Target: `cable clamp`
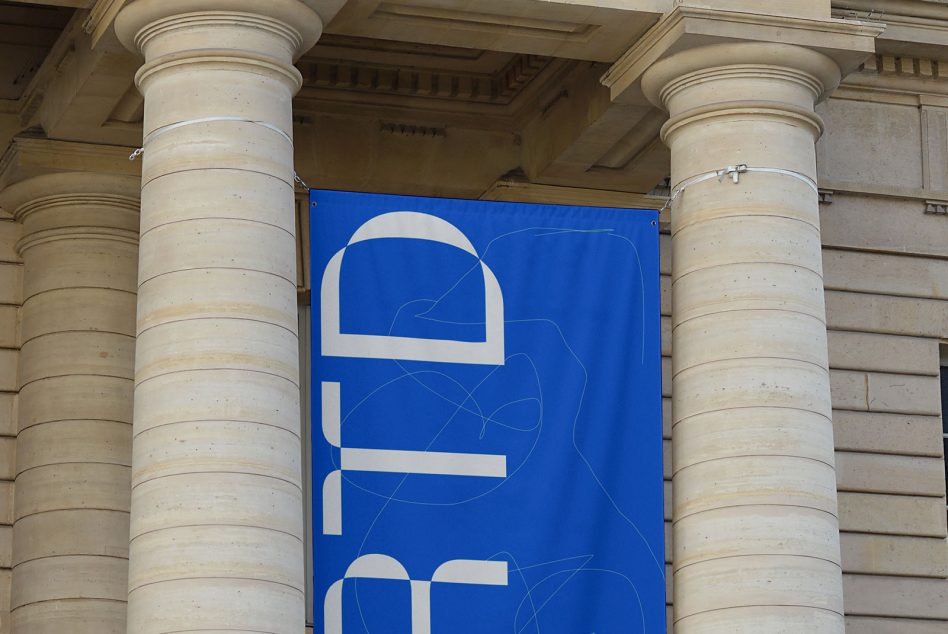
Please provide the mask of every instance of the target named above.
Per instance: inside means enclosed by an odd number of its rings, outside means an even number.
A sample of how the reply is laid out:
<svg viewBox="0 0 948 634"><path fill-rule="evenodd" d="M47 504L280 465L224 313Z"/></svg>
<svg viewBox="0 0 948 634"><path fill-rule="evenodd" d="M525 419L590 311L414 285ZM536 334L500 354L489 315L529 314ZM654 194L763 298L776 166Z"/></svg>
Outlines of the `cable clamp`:
<svg viewBox="0 0 948 634"><path fill-rule="evenodd" d="M734 185L739 183L740 174L746 173L749 169L746 164L730 165L717 172L718 181L722 183L728 175L731 175Z"/></svg>
<svg viewBox="0 0 948 634"><path fill-rule="evenodd" d="M762 167L752 167L745 164L728 165L722 169L698 174L681 181L677 186L673 188L669 197L660 211L664 211L670 208L676 199L688 188L701 182L716 179L722 184L729 175L733 184L739 184L741 175L752 172L780 174L792 177L807 184L815 193L819 194L818 185L813 179L806 175L796 171L782 168Z"/></svg>

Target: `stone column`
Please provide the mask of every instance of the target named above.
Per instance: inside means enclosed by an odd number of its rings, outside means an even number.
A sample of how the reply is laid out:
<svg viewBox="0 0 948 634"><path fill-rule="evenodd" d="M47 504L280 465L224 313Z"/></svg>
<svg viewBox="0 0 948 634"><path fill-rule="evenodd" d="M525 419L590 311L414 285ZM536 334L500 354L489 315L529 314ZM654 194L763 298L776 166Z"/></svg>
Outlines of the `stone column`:
<svg viewBox="0 0 948 634"><path fill-rule="evenodd" d="M146 61L135 79L145 98L140 277L138 309L128 627L134 634L238 630L298 634L304 629L303 504L301 490L293 156L291 102L302 81L293 58L313 45L322 28L316 12L300 0L138 0L121 11L115 28L126 46L142 51Z"/></svg>
<svg viewBox="0 0 948 634"><path fill-rule="evenodd" d="M24 266L18 422L12 594L12 629L18 634L65 632L80 634L121 634L125 632L125 590L127 577L134 345L134 328L139 208L137 179L78 173L38 176L6 189L2 203L24 227L18 247Z"/></svg>
<svg viewBox="0 0 948 634"><path fill-rule="evenodd" d="M821 54L791 45L745 43L713 45L678 53L654 65L644 76L642 87L652 101L669 109L671 117L661 132L671 151L673 184L731 165L746 164L751 168L735 185L731 175L694 184L683 192L672 206L673 317L674 608L677 633L836 633L844 631L840 558L817 191L793 173L816 179L815 142L823 129L813 105L839 82L838 65ZM792 174L754 171L757 167L787 170Z"/></svg>

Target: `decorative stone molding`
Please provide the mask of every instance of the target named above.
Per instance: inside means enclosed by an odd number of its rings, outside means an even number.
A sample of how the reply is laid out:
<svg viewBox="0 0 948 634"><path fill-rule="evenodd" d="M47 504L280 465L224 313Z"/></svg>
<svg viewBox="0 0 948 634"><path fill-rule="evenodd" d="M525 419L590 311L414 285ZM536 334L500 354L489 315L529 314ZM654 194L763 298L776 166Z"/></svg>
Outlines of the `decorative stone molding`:
<svg viewBox="0 0 948 634"><path fill-rule="evenodd" d="M127 157L133 148L51 140L44 137L40 131L32 130L15 137L0 159L0 190L7 190L13 185L37 176L57 174L67 178L70 173L86 174L85 179L91 181L87 174L123 177L129 177L136 180L140 177L140 162L130 162ZM7 196L0 218L11 218L18 205L12 206ZM134 209L137 217L138 204L138 195L136 186ZM82 192L86 189L69 187L71 192ZM39 198L41 194L37 194L34 198Z"/></svg>
<svg viewBox="0 0 948 634"><path fill-rule="evenodd" d="M870 57L861 65L859 71L863 73L883 75L897 75L931 80L948 81L948 60L941 60L922 58L878 54Z"/></svg>
<svg viewBox="0 0 948 634"><path fill-rule="evenodd" d="M138 177L76 171L46 173L23 180L4 189L0 195L0 202L24 228L23 236L16 247L20 255L32 247L62 240L89 239L117 241L137 245L140 203Z"/></svg>
<svg viewBox="0 0 948 634"><path fill-rule="evenodd" d="M752 42L794 45L817 51L832 59L845 74L857 68L867 54L874 50L874 39L883 29L883 25L849 20L817 19L717 10L680 5L664 17L617 61L602 78L602 83L609 88L613 99L621 103L636 103L641 94L640 82L644 73L659 60L673 52L716 42ZM836 86L824 86L830 92ZM755 60L742 60L750 64Z"/></svg>
<svg viewBox="0 0 948 634"><path fill-rule="evenodd" d="M934 215L939 215L948 217L948 201L942 200L925 200L925 214Z"/></svg>
<svg viewBox="0 0 948 634"><path fill-rule="evenodd" d="M400 67L378 63L353 63L342 60L304 58L300 64L304 87L371 93L405 95L463 102L509 104L522 92L526 85L540 74L551 62L551 58L534 55L514 55L507 65L494 72L464 72L417 68Z"/></svg>
<svg viewBox="0 0 948 634"><path fill-rule="evenodd" d="M380 130L385 133L404 136L418 136L430 138L446 137L447 133L446 128L442 127L436 127L415 125L403 123L396 123L382 122L380 125Z"/></svg>

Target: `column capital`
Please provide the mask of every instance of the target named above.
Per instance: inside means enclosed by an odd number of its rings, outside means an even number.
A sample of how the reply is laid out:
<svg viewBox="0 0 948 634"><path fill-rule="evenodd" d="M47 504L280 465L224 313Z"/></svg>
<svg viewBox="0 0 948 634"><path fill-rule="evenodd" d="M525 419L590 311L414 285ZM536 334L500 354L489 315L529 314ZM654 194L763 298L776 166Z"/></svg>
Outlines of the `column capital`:
<svg viewBox="0 0 948 634"><path fill-rule="evenodd" d="M63 239L90 238L119 241L137 245L139 216L139 179L134 177L84 172L42 174L23 180L0 192L0 203L24 227L22 239L16 244L20 255L33 246Z"/></svg>
<svg viewBox="0 0 948 634"><path fill-rule="evenodd" d="M835 87L839 75L844 76L856 68L875 49L874 40L884 29L882 25L860 21L786 15L773 15L686 5L679 5L662 19L606 72L601 82L610 89L613 101L641 105L648 101L666 108L661 92L665 85L657 78L666 77L670 80L676 72L686 73L716 66L741 65L773 65L792 68L799 64L823 85L818 99L824 97ZM647 72L657 67L650 81L642 81ZM828 68L826 62L836 66L835 70Z"/></svg>
<svg viewBox="0 0 948 634"><path fill-rule="evenodd" d="M837 63L825 54L801 46L761 42L716 43L676 53L653 64L642 76L641 87L643 94L656 106L670 109L676 95L686 88L715 78L754 79L781 79L803 84L812 95L812 102L821 102L825 95L837 87L841 78L841 71Z"/></svg>
<svg viewBox="0 0 948 634"><path fill-rule="evenodd" d="M92 175L93 180L100 176L132 177L131 181L141 177L141 161L129 161L129 155L136 148L56 140L26 133L14 137L10 146L0 159L0 192L18 183L35 177L50 174L83 173L87 179ZM13 210L4 203L0 218L9 218Z"/></svg>
<svg viewBox="0 0 948 634"><path fill-rule="evenodd" d="M323 27L344 4L346 0L269 0L265 3L255 0L136 0L122 9L115 21L115 31L122 44L130 50L152 57L148 48L156 35L181 28L198 27L197 38L203 37L201 31L216 27L239 27L243 21L252 26L280 35L290 46L290 56L294 59L311 48L321 35ZM234 39L235 48L239 43L239 39Z"/></svg>
<svg viewBox="0 0 948 634"><path fill-rule="evenodd" d="M841 78L840 68L831 58L817 51L794 45L754 42L740 42L703 46L676 53L656 63L643 74L641 81L641 89L646 98L656 106L668 110L671 116L661 129L662 140L668 143L671 135L687 124L715 117L734 116L776 117L795 125L810 129L815 139L823 135L822 119L814 111L814 105L822 100L837 87Z"/></svg>

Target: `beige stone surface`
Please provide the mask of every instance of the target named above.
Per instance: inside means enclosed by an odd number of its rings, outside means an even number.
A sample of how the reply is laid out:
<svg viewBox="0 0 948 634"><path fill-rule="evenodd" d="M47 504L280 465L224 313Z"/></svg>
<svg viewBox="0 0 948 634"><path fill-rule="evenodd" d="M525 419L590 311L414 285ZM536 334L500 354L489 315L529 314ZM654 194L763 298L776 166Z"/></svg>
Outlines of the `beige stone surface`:
<svg viewBox="0 0 948 634"><path fill-rule="evenodd" d="M948 620L948 583L943 579L920 579L905 577L874 575L844 575L844 591L848 615L859 616L902 617L918 619L933 619Z"/></svg>
<svg viewBox="0 0 948 634"><path fill-rule="evenodd" d="M917 107L834 100L829 100L817 110L826 122L828 132L818 145L819 174L820 180L862 182L903 187L922 187L921 140L921 124Z"/></svg>
<svg viewBox="0 0 948 634"><path fill-rule="evenodd" d="M883 535L871 535L846 533L842 535L841 541L843 568L850 573L881 575L901 575L942 579L948 576L948 562L944 556L948 543L944 538L929 538Z"/></svg>
<svg viewBox="0 0 948 634"><path fill-rule="evenodd" d="M842 410L834 410L833 414L834 436L837 449L869 453L895 454L940 457L942 450L938 440L942 436L941 418L937 416L922 416L863 412Z"/></svg>
<svg viewBox="0 0 948 634"><path fill-rule="evenodd" d="M830 367L834 369L872 371L877 372L937 376L939 372L939 364L938 341L916 337L904 337L830 330L828 334L828 343Z"/></svg>
<svg viewBox="0 0 948 634"><path fill-rule="evenodd" d="M16 306L20 304L22 292L22 266L18 264L1 263L0 266L0 304Z"/></svg>
<svg viewBox="0 0 948 634"><path fill-rule="evenodd" d="M826 299L828 326L835 329L937 338L948 331L948 302L943 301L847 292L826 291Z"/></svg>
<svg viewBox="0 0 948 634"><path fill-rule="evenodd" d="M913 536L936 537L944 538L946 534L946 515L943 502L940 498L899 495L883 495L867 493L840 492L838 496L840 529L845 531Z"/></svg>
<svg viewBox="0 0 948 634"><path fill-rule="evenodd" d="M296 237L291 102L302 80L291 62L317 39L323 25L314 10L298 0L275 0L264 7L249 0L139 0L119 13L116 30L126 46L145 55L145 64L135 78L145 100L141 243L139 279L128 628L139 634L218 629L298 633L304 624L303 526L299 418L299 357L296 309Z"/></svg>
<svg viewBox="0 0 948 634"><path fill-rule="evenodd" d="M126 634L124 623L126 610L124 601L109 599L84 598L79 600L73 599L61 599L23 606L16 611L14 624L15 630L50 632L68 631L72 634Z"/></svg>
<svg viewBox="0 0 948 634"><path fill-rule="evenodd" d="M834 407L838 409L938 416L941 411L939 379L935 376L925 376L832 370L830 374Z"/></svg>
<svg viewBox="0 0 948 634"><path fill-rule="evenodd" d="M897 619L865 617L846 617L846 630L851 634L940 634L944 632L945 624L943 620Z"/></svg>
<svg viewBox="0 0 948 634"><path fill-rule="evenodd" d="M25 343L48 333L60 333L73 329L99 333L109 333L131 337L135 336L135 291L133 286L127 289L83 287L50 290L34 295L21 311L21 342Z"/></svg>
<svg viewBox="0 0 948 634"><path fill-rule="evenodd" d="M832 249L823 249L824 284L828 289L948 300L948 261L941 259L917 257L909 255L896 255ZM832 215L833 210L828 210L827 215Z"/></svg>
<svg viewBox="0 0 948 634"><path fill-rule="evenodd" d="M736 182L714 178L692 185L674 201L671 214L674 489L675 615L677 632L842 632L843 609L819 227L816 192L785 174L747 173ZM821 129L811 109L824 90L832 87L838 68L826 57L794 47L719 45L672 55L646 71L641 85L647 96L672 114L661 133L671 149L673 184L738 163L815 175L815 139ZM753 66L746 59L771 59L773 66Z"/></svg>
<svg viewBox="0 0 948 634"><path fill-rule="evenodd" d="M17 245L24 262L24 305L21 313L17 452L12 561L11 618L16 633L28 634L61 630L82 632L124 631L130 484L131 407L134 340L126 331L134 316L134 302L130 302L137 261L137 188L134 179L79 173L40 176L6 188L0 198L23 225L23 237Z"/></svg>
<svg viewBox="0 0 948 634"><path fill-rule="evenodd" d="M945 497L944 459L939 458L924 458L920 457L849 452L837 452L836 457L839 491L845 491Z"/></svg>
<svg viewBox="0 0 948 634"><path fill-rule="evenodd" d="M923 213L924 191L909 189L890 190L887 196L835 193L832 205L826 206L821 214L823 241L826 246L882 251L898 254L913 254L939 257L944 255L944 245L948 239L948 231L943 218ZM849 185L821 180L821 186L853 189L857 191L872 185L873 181L870 177L865 185ZM917 283L907 278L904 288L912 288Z"/></svg>

